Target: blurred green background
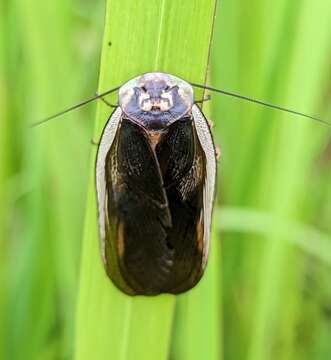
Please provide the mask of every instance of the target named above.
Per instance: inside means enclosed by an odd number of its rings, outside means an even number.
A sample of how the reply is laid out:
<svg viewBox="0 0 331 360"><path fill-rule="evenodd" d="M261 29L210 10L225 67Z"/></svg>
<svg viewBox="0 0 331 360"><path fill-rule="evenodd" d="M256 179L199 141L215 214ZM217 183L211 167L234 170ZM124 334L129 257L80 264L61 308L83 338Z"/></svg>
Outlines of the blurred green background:
<svg viewBox="0 0 331 360"><path fill-rule="evenodd" d="M93 135L95 105L90 105L38 128L29 129L27 125L97 92L105 14L105 1L82 1L0 0L0 352L0 359L83 359L86 351L92 354L110 354L85 357L99 359L224 359L228 360L305 359L331 359L331 144L330 130L311 121L214 94L207 110L215 125L213 131L216 144L220 145L222 153L218 169L218 194L213 226L212 257L205 279L192 292L178 297L162 296L157 298L134 300L116 294L116 311L108 309L111 326L96 315L97 321L85 322L86 306L90 293L88 267L80 272L81 249L85 225L85 239L90 217L85 218L89 179L95 150L90 142ZM280 0L276 2L257 0L223 0L218 4L211 52L209 81L212 85L331 119L331 3L323 0ZM191 30L186 39L202 49L208 47ZM176 0L155 1L156 6L175 6ZM212 1L200 2L194 12L213 6ZM123 13L123 24L139 14ZM119 346L120 355L113 355L111 340ZM151 5L146 2L134 3L143 10ZM147 339L154 333L158 342L150 344ZM145 353L134 356L138 348ZM99 303L94 303L94 311L98 311Z"/></svg>

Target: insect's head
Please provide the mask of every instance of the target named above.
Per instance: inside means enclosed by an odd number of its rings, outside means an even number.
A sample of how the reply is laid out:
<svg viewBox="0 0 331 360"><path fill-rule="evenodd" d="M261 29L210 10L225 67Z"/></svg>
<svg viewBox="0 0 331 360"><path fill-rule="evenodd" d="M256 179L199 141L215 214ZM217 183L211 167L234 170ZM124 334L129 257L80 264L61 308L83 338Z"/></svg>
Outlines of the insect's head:
<svg viewBox="0 0 331 360"><path fill-rule="evenodd" d="M160 130L165 128L169 125L177 120L186 116L190 116L192 106L194 102L193 89L190 84L179 78L165 73L154 72L144 74L129 81L122 86L119 91L119 104L125 116L149 130Z"/></svg>

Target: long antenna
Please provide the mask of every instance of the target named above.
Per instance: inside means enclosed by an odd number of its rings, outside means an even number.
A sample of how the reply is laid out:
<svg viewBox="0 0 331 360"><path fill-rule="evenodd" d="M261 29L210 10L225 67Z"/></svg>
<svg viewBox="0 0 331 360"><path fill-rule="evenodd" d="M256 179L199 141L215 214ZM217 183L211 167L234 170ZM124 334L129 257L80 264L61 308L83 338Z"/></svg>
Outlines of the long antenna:
<svg viewBox="0 0 331 360"><path fill-rule="evenodd" d="M210 86L192 83L189 83L194 87L204 89L218 93L250 102L268 107L274 109L293 114L302 117L308 118L316 121L329 127L331 127L331 123L328 122L320 118L297 111L280 106L260 100L228 91L215 88ZM34 127L42 124L80 107L114 92L120 89L121 86L117 86L102 93L90 98L83 101L77 104L63 110L42 120L31 124L30 127Z"/></svg>
<svg viewBox="0 0 331 360"><path fill-rule="evenodd" d="M120 86L113 88L95 96L88 99L82 101L77 104L63 110L57 113L37 122L31 124L30 127L34 127L42 124L48 121L58 117L66 113L76 109L91 102L95 100L103 97L109 94L118 90L119 90Z"/></svg>
<svg viewBox="0 0 331 360"><path fill-rule="evenodd" d="M245 96L231 92L214 88L209 86L192 83L189 83L194 87L204 89L218 93L228 96L234 97L239 99L247 101L261 105L278 110L289 113L299 116L311 119L321 123L327 126L331 127L331 123L328 122L322 119L300 112L283 107L266 102L246 96Z"/></svg>

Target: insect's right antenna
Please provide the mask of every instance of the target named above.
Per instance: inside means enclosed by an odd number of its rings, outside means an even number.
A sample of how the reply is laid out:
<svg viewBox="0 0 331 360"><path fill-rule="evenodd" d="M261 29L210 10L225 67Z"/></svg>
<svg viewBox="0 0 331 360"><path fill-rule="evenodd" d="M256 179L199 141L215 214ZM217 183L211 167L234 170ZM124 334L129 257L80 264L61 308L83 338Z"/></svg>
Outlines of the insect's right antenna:
<svg viewBox="0 0 331 360"><path fill-rule="evenodd" d="M190 84L194 87L195 87L208 90L228 96L234 97L243 100L247 101L268 107L274 109L293 114L299 116L311 119L321 123L329 127L331 127L331 123L319 118L294 110L283 107L250 97L238 94L228 91L219 89L204 85L192 83Z"/></svg>
<svg viewBox="0 0 331 360"><path fill-rule="evenodd" d="M113 88L95 96L85 100L77 104L63 110L57 113L37 122L31 124L30 127L34 127L42 124L48 121L58 117L66 113L76 109L89 103L93 101L103 97L116 91L119 90L120 86Z"/></svg>

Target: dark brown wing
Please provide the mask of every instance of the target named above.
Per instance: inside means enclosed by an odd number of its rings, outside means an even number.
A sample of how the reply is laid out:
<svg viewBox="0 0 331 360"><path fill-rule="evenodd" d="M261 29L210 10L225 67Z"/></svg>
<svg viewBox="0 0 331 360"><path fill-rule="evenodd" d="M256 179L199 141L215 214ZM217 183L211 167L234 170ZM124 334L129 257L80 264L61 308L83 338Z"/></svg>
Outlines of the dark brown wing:
<svg viewBox="0 0 331 360"><path fill-rule="evenodd" d="M198 140L193 121L191 118L186 118L171 125L168 132L157 146L156 151L162 173L163 178L172 219L172 226L168 231L167 241L174 250L174 262L167 283L163 289L164 292L179 293L187 290L195 285L201 277L203 270L202 266L203 246L203 191L205 172L205 156Z"/></svg>
<svg viewBox="0 0 331 360"><path fill-rule="evenodd" d="M167 232L171 225L171 219L166 196L157 160L153 151L150 146L146 133L141 127L126 119L122 119L121 127L117 134L106 160L106 176L108 200L107 205L108 222L105 249L107 268L110 276L117 286L128 292L121 284L131 289L133 294L153 294L161 292L163 285L167 280L173 264L173 250L167 246Z"/></svg>

